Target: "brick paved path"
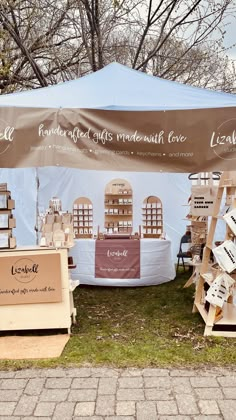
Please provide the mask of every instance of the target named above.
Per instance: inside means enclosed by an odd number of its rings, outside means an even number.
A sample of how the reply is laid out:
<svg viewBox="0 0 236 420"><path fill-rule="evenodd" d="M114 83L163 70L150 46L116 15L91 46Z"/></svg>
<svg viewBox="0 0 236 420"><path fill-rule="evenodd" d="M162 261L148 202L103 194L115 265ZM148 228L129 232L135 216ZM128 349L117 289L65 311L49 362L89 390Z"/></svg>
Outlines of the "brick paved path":
<svg viewBox="0 0 236 420"><path fill-rule="evenodd" d="M51 419L56 420L166 420L217 420L221 419L236 420L236 369L188 370L153 369L73 368L66 369L56 368L38 370L30 369L6 372L0 370L0 420L47 420Z"/></svg>

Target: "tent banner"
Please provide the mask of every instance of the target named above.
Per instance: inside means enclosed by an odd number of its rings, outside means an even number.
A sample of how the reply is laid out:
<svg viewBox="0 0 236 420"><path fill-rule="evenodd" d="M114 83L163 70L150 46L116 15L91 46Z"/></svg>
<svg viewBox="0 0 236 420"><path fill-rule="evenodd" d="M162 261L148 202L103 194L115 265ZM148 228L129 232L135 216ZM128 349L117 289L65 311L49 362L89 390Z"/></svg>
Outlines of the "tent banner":
<svg viewBox="0 0 236 420"><path fill-rule="evenodd" d="M183 110L159 111L127 111L88 109L0 107L0 167L6 168L54 166L72 167L81 169L131 171L196 172L219 170L235 170L236 158L236 107Z"/></svg>

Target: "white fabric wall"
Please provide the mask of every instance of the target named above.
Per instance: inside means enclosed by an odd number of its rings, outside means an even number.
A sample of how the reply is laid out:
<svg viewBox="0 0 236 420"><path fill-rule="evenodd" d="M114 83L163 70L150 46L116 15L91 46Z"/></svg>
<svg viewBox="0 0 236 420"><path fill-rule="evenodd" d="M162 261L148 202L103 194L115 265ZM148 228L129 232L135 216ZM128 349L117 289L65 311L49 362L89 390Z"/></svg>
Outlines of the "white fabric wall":
<svg viewBox="0 0 236 420"><path fill-rule="evenodd" d="M16 218L16 228L13 232L17 240L17 246L36 245L37 237L35 230L37 209L47 210L51 196L58 196L62 201L62 207L64 211L72 211L72 204L76 198L84 196L89 198L93 202L94 220L94 234L99 226L102 231L104 224L104 193L106 184L114 178L123 178L129 181L133 189L133 221L134 231L137 231L142 222L142 202L148 195L156 195L162 200L164 217L164 230L167 236L172 242L172 251L173 259L176 260L180 238L189 222L184 220L190 208L185 206L191 193L191 183L188 179L188 174L149 173L131 172L109 172L85 171L68 168L48 167L44 168L10 169L0 169L0 183L6 181L16 203L14 214ZM225 232L225 222L218 221L215 240L223 240ZM37 190L37 177L39 181L39 190Z"/></svg>
<svg viewBox="0 0 236 420"><path fill-rule="evenodd" d="M191 192L191 183L188 179L188 174L182 174L151 173L129 172L111 172L85 171L67 168L49 167L37 169L40 182L39 193L39 209L47 210L49 201L52 196L58 196L62 201L62 207L64 211L72 211L73 202L76 198L84 196L89 198L93 204L94 228L94 233L96 233L98 224L102 232L104 224L104 193L106 184L113 179L118 178L123 178L129 181L133 190L133 221L134 231L138 231L139 225L142 225L142 203L145 198L150 195L156 195L162 200L164 217L164 230L167 236L172 242L172 251L174 259L178 250L180 238L185 231L186 225L189 224L187 220L183 220L190 208L182 206L188 202L188 198Z"/></svg>

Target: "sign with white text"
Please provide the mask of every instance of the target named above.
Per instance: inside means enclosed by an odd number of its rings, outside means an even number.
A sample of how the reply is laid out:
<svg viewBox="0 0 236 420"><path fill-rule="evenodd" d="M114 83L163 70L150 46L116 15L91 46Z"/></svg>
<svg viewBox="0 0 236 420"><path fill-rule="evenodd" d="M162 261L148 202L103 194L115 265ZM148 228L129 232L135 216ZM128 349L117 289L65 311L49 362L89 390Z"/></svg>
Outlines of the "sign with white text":
<svg viewBox="0 0 236 420"><path fill-rule="evenodd" d="M96 240L95 255L95 278L130 279L140 278L140 240L124 239L107 239L105 240Z"/></svg>
<svg viewBox="0 0 236 420"><path fill-rule="evenodd" d="M0 107L0 167L25 167L54 166L75 167L81 169L134 171L199 172L219 170L234 170L236 162L236 107L201 109L156 111L123 111L92 109L57 109Z"/></svg>

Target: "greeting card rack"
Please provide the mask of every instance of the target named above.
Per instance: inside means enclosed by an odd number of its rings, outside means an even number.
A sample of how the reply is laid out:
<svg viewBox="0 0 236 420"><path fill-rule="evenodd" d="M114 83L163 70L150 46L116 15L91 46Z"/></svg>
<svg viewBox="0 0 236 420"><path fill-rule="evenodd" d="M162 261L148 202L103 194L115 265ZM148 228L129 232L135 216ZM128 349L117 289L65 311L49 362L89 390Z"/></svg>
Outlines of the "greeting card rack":
<svg viewBox="0 0 236 420"><path fill-rule="evenodd" d="M91 200L86 197L79 197L74 201L73 206L73 226L75 238L92 238L93 236L93 206Z"/></svg>
<svg viewBox="0 0 236 420"><path fill-rule="evenodd" d="M142 217L143 221L142 225L143 235L144 238L160 238L163 233L163 217L162 202L158 197L154 196L148 196L144 201L142 207Z"/></svg>
<svg viewBox="0 0 236 420"><path fill-rule="evenodd" d="M224 220L221 208L223 197L226 201L222 208L236 208L236 172L224 172L221 176L216 196L205 248L204 249L199 278L197 283L193 309L193 312L199 312L205 323L204 335L208 335L230 337L236 337L236 308L233 297L234 291L234 280L236 276L235 270L229 273L223 270L216 260L212 262L212 254L216 253L217 246L220 244L215 241L215 233L218 220ZM226 277L230 276L232 280L232 284L225 300L221 289L220 291L221 296L217 295L218 286L217 281L222 275ZM235 239L235 235L226 223L225 241L229 240L234 243ZM211 297L214 301L209 299L208 292L212 285L215 287ZM217 305L218 296L222 303Z"/></svg>
<svg viewBox="0 0 236 420"><path fill-rule="evenodd" d="M11 192L7 188L7 184L0 184L0 249L10 249L16 247L16 238L12 234L12 229L16 227L16 221L13 216L12 211L15 207L15 201L11 197Z"/></svg>

